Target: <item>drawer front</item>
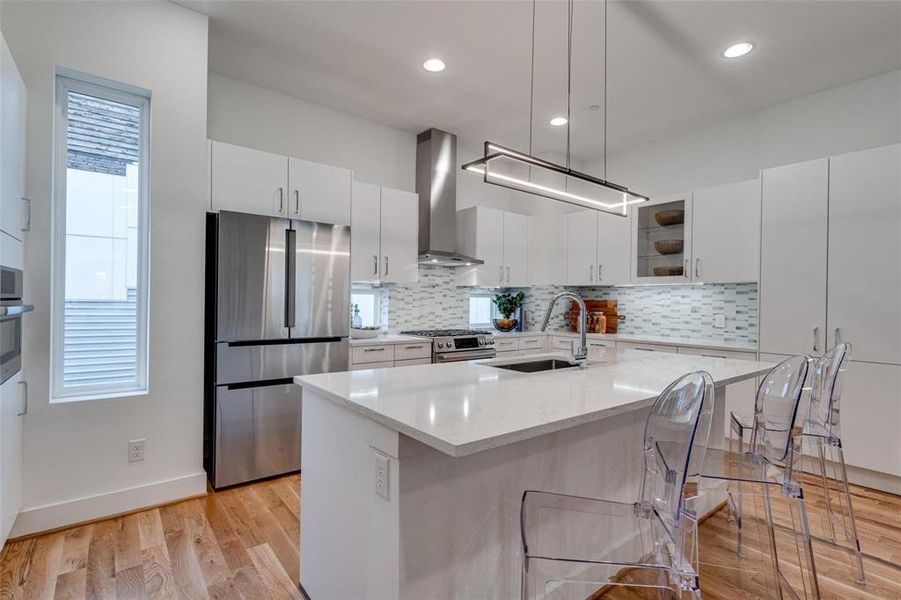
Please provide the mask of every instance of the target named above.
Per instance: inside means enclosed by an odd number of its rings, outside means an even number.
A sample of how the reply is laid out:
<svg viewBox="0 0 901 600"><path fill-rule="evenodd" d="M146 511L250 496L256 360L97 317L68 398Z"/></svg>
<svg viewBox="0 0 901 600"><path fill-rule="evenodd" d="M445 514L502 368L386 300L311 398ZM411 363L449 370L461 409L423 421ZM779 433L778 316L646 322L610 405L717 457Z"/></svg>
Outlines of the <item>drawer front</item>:
<svg viewBox="0 0 901 600"><path fill-rule="evenodd" d="M756 354L751 352L709 349L689 347L679 347L677 351L681 354L687 354L694 355L717 358L725 358L743 360L756 360Z"/></svg>
<svg viewBox="0 0 901 600"><path fill-rule="evenodd" d="M544 353L544 348L535 348L533 349L519 349L518 355L522 356L540 354Z"/></svg>
<svg viewBox="0 0 901 600"><path fill-rule="evenodd" d="M544 346L544 338L541 336L536 336L532 337L519 337L519 351L531 350L535 349L542 350Z"/></svg>
<svg viewBox="0 0 901 600"><path fill-rule="evenodd" d="M616 341L611 341L589 340L588 343L589 349L597 347L598 348L616 348Z"/></svg>
<svg viewBox="0 0 901 600"><path fill-rule="evenodd" d="M395 357L395 349L393 345L374 346L353 347L352 351L352 365L367 363L382 362L393 362Z"/></svg>
<svg viewBox="0 0 901 600"><path fill-rule="evenodd" d="M627 342L617 342L619 348L632 349L636 350L660 352L671 353L677 353L677 347L664 345Z"/></svg>
<svg viewBox="0 0 901 600"><path fill-rule="evenodd" d="M357 364L352 365L351 370L354 371L373 369L390 368L394 366L394 361L386 361L384 362L377 362Z"/></svg>
<svg viewBox="0 0 901 600"><path fill-rule="evenodd" d="M575 338L560 336L553 336L551 339L551 350L564 350L568 351L577 347L577 341Z"/></svg>
<svg viewBox="0 0 901 600"><path fill-rule="evenodd" d="M427 362L431 362L432 344L429 340L424 342L419 342L399 344L394 345L394 360L398 361L414 359L428 359Z"/></svg>
<svg viewBox="0 0 901 600"><path fill-rule="evenodd" d="M515 338L495 337L495 347L497 352L514 351L519 349L519 341Z"/></svg>
<svg viewBox="0 0 901 600"><path fill-rule="evenodd" d="M431 364L431 357L427 358L419 358L403 360L397 360L394 362L394 366L397 367L415 365L420 365Z"/></svg>

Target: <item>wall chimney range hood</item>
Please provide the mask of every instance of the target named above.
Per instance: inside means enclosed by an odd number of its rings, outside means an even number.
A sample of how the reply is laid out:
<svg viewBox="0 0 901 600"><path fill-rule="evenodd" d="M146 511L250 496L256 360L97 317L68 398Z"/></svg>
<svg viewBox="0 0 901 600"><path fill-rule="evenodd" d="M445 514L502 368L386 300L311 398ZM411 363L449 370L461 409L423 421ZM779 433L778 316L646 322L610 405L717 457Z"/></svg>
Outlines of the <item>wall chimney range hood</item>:
<svg viewBox="0 0 901 600"><path fill-rule="evenodd" d="M416 191L419 197L419 264L454 267L484 264L483 260L456 253L456 180L457 174L456 135L432 128L417 135L416 176Z"/></svg>

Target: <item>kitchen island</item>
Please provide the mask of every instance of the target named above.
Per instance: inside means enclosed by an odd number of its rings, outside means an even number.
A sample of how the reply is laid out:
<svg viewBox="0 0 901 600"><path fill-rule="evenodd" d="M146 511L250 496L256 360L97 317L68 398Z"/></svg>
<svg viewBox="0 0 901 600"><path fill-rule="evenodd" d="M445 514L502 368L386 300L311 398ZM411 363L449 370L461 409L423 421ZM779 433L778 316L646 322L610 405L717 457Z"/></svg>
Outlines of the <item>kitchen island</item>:
<svg viewBox="0 0 901 600"><path fill-rule="evenodd" d="M680 375L697 370L708 370L716 384L713 432L723 431L725 385L760 376L773 365L749 361L625 350L612 351L583 370L575 368L526 374L499 368L498 364L542 358L465 362L314 375L294 378L304 389L301 533L301 584L312 599L371 598L518 598L520 569L519 506L523 489L534 489L634 502L642 469L641 439L648 409L659 393Z"/></svg>

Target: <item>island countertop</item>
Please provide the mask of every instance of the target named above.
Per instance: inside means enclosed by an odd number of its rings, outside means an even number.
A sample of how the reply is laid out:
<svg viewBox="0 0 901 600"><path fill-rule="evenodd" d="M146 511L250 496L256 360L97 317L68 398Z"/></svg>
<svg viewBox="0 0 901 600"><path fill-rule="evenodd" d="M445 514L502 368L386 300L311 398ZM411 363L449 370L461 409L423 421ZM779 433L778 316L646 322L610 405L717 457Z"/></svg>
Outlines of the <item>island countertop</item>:
<svg viewBox="0 0 901 600"><path fill-rule="evenodd" d="M536 373L523 373L498 368L492 365L536 360L545 357L566 358L558 354L537 355L484 361L437 364L319 374L295 377L295 383L387 427L454 457L460 457L612 416L649 405L665 387L683 374L700 370L709 371L717 387L763 375L774 366L770 363L677 354L660 354L629 350L618 350L592 362L587 369L574 368Z"/></svg>

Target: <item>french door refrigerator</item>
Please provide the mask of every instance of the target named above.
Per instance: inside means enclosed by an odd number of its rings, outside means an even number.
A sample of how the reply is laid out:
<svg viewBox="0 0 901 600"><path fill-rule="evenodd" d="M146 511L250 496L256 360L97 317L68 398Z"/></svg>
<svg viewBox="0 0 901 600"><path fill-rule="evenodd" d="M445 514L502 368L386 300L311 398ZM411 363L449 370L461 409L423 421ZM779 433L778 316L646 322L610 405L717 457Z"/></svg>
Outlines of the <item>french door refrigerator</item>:
<svg viewBox="0 0 901 600"><path fill-rule="evenodd" d="M296 375L348 370L350 273L349 269L350 227L344 226L223 211L208 214L206 254L204 466L214 489L300 470L302 391L291 380Z"/></svg>

